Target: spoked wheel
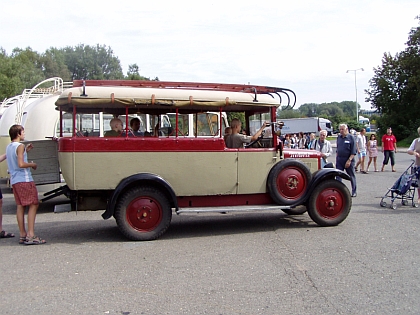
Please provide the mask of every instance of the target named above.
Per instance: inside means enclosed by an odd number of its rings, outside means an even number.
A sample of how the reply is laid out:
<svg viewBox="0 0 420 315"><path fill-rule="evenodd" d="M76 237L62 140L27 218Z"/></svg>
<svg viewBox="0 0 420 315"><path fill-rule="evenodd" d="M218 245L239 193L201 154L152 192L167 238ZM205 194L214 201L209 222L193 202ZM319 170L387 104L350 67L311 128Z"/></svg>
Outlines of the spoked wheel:
<svg viewBox="0 0 420 315"><path fill-rule="evenodd" d="M337 225L346 219L350 211L352 202L350 192L342 182L332 179L331 180L327 180L319 184L314 190L309 198L308 209L308 213L312 220L321 226L332 226Z"/></svg>
<svg viewBox="0 0 420 315"><path fill-rule="evenodd" d="M167 229L171 221L172 212L168 198L157 188L140 186L131 189L122 196L116 207L115 214L116 221L119 228L124 235L131 240L142 241L155 239L162 235Z"/></svg>
<svg viewBox="0 0 420 315"><path fill-rule="evenodd" d="M283 160L275 165L270 171L267 180L267 188L271 198L278 204L283 205L299 204L303 199L312 178L310 171L306 165L299 161L295 160Z"/></svg>

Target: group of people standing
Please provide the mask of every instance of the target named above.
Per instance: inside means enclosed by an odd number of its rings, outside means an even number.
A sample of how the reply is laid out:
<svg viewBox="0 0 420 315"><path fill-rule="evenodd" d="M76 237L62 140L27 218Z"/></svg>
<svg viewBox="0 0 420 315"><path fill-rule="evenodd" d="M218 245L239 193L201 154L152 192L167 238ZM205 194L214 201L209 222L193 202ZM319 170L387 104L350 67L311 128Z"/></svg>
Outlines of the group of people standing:
<svg viewBox="0 0 420 315"><path fill-rule="evenodd" d="M299 134L286 134L283 138L282 136L281 140L283 143L283 147L289 149L313 149L312 146L316 139L316 137L314 133L307 133L299 132Z"/></svg>

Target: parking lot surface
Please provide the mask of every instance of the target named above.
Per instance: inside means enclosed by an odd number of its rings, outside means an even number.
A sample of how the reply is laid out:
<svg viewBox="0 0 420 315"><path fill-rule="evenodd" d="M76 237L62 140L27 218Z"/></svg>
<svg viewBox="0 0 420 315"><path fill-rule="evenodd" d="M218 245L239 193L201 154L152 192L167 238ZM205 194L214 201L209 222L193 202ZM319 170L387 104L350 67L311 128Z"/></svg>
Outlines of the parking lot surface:
<svg viewBox="0 0 420 315"><path fill-rule="evenodd" d="M175 215L168 231L158 240L147 242L130 242L121 235L114 220L102 220L101 211L87 212L53 213L53 206L64 199L51 200L41 205L36 221L36 233L48 241L46 245L26 246L18 245L18 237L0 240L2 302L0 306L0 314L251 314L419 314L420 258L420 209L399 204L396 210L380 207L380 200L411 162L410 156L403 152L397 154L397 173L391 173L389 164L384 172L357 174L358 196L352 199L353 205L349 216L340 226L325 228L319 227L306 215L289 216L282 212ZM4 230L18 234L13 196L2 180L1 185L4 196ZM378 164L380 169L382 154L379 155Z"/></svg>

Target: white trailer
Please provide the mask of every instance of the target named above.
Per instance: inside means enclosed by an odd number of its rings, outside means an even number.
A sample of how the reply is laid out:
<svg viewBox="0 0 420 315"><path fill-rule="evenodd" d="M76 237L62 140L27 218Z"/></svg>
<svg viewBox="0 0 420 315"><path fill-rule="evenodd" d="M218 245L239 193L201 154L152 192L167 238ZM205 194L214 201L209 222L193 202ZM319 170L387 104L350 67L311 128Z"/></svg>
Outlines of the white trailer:
<svg viewBox="0 0 420 315"><path fill-rule="evenodd" d="M328 131L328 135L331 135L332 131L332 124L328 119L316 117L308 117L306 118L302 118L282 119L277 121L285 123L282 129L282 135L291 134L298 134L299 132L308 133L315 133L317 137L319 135L319 131L324 130Z"/></svg>

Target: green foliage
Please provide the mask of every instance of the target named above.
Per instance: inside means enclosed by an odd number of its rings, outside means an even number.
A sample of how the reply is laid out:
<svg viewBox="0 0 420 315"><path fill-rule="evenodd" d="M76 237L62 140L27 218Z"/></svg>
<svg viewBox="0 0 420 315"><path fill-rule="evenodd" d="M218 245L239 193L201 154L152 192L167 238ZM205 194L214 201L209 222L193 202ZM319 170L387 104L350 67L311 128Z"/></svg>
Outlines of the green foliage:
<svg viewBox="0 0 420 315"><path fill-rule="evenodd" d="M374 77L369 81L370 89L366 90L367 96L366 101L371 102L372 106L378 110L382 115L377 120L377 125L380 129L380 133L386 132L386 127L392 127L393 132L398 139L402 139L412 136L420 124L420 26L410 30L408 41L406 42L407 48L394 56L386 52L382 59L382 65L374 69Z"/></svg>
<svg viewBox="0 0 420 315"><path fill-rule="evenodd" d="M298 118L302 117L300 112L296 110L290 109L286 110L283 110L278 113L277 118L280 119L297 118Z"/></svg>
<svg viewBox="0 0 420 315"><path fill-rule="evenodd" d="M359 123L359 122L354 119L355 120L351 120L346 122L342 122L342 123L346 123L348 127L349 131L351 129L357 130L355 131L360 131L363 127L364 129L364 125Z"/></svg>
<svg viewBox="0 0 420 315"><path fill-rule="evenodd" d="M30 48L23 49L15 48L9 57L4 49L0 48L0 101L6 98L21 94L23 90L31 88L40 82L48 78L55 77L59 77L66 81L71 81L77 79L111 79L150 80L150 78L139 75L139 67L135 64L129 66L129 70L125 78L123 74L119 59L114 54L112 48L102 45L91 46L81 44L75 47L68 46L62 49L51 47L41 54L37 53ZM158 76L151 80L160 81Z"/></svg>
<svg viewBox="0 0 420 315"><path fill-rule="evenodd" d="M1 100L20 94L26 88L30 88L39 82L45 79L41 67L40 56L29 48L23 50L15 48L9 58L3 49L1 49L0 56L0 96Z"/></svg>
<svg viewBox="0 0 420 315"><path fill-rule="evenodd" d="M140 75L139 71L139 66L136 64L133 64L129 65L129 68L127 72L127 75L125 79L130 80L152 80L148 77L145 77ZM156 76L156 78L151 81L159 81L159 80Z"/></svg>
<svg viewBox="0 0 420 315"><path fill-rule="evenodd" d="M45 78L58 77L62 78L64 82L65 81L72 81L72 75L67 66L65 61L66 57L63 49L50 48L43 54L42 54L40 59L44 73Z"/></svg>
<svg viewBox="0 0 420 315"><path fill-rule="evenodd" d="M64 54L65 62L71 74L71 80L80 79L98 80L111 79L124 79L119 59L113 55L113 50L109 47L97 45L96 47L87 45L80 44L75 47L69 47L64 48Z"/></svg>

